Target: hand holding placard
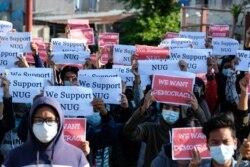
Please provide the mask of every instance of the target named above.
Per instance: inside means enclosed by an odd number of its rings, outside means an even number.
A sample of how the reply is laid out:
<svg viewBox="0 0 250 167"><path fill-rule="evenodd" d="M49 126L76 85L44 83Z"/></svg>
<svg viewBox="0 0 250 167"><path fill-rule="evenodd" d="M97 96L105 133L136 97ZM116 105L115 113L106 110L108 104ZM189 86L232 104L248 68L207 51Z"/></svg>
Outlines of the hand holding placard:
<svg viewBox="0 0 250 167"><path fill-rule="evenodd" d="M199 105L195 95L194 96L193 92L189 92L190 94L190 99L186 102L189 104L190 104L193 110L196 111L198 110Z"/></svg>
<svg viewBox="0 0 250 167"><path fill-rule="evenodd" d="M103 116L107 114L107 110L106 110L104 101L102 99L98 98L94 98L92 102L92 103L94 110L94 111L102 113L100 114L103 115Z"/></svg>

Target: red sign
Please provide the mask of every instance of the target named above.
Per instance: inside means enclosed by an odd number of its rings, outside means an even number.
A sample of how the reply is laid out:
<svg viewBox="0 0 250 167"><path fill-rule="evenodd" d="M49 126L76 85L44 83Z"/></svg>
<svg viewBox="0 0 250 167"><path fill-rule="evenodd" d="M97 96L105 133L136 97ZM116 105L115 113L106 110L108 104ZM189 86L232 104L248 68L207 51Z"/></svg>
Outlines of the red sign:
<svg viewBox="0 0 250 167"><path fill-rule="evenodd" d="M68 26L70 30L75 29L86 28L90 28L89 25L89 20L85 19L69 19L68 22Z"/></svg>
<svg viewBox="0 0 250 167"><path fill-rule="evenodd" d="M113 47L112 45L106 45L102 47L100 52L101 56L101 63L103 64L107 64L109 59L109 55L112 55L112 51Z"/></svg>
<svg viewBox="0 0 250 167"><path fill-rule="evenodd" d="M209 32L208 36L213 37L229 37L229 25L210 25L209 28Z"/></svg>
<svg viewBox="0 0 250 167"><path fill-rule="evenodd" d="M69 38L73 39L77 39L81 40L83 39L87 39L87 45L95 45L94 34L93 28L83 28L79 29L75 29L71 30L70 29Z"/></svg>
<svg viewBox="0 0 250 167"><path fill-rule="evenodd" d="M107 45L112 45L119 44L119 33L103 33L99 35L98 44L100 47Z"/></svg>
<svg viewBox="0 0 250 167"><path fill-rule="evenodd" d="M157 101L164 103L178 104L187 105L187 101L191 98L191 96L189 92L192 92L194 78L187 78L171 76L161 75L154 75L153 78L153 83L152 88L153 86L153 90L152 94Z"/></svg>
<svg viewBox="0 0 250 167"><path fill-rule="evenodd" d="M167 48L158 47L152 46L140 45L136 45L136 56L137 60L150 60L165 59L169 58L169 49Z"/></svg>
<svg viewBox="0 0 250 167"><path fill-rule="evenodd" d="M202 132L202 128L200 127L193 127L191 128L173 128L172 131L172 159L175 160L179 159L182 160L188 159L192 159L192 155L191 153L195 146L199 151L202 159L210 158L210 153L207 148L206 141L206 137Z"/></svg>
<svg viewBox="0 0 250 167"><path fill-rule="evenodd" d="M43 38L32 38L32 42L36 44L38 46L39 56L41 58L42 62L45 62L47 59L47 53L46 49L48 45L48 43L44 43L43 40ZM34 57L33 59L32 53L27 53L26 55L26 59L28 63L34 63Z"/></svg>
<svg viewBox="0 0 250 167"><path fill-rule="evenodd" d="M65 118L64 127L64 139L71 144L79 148L80 148L82 144L83 143L81 142L86 140L86 119L84 118Z"/></svg>
<svg viewBox="0 0 250 167"><path fill-rule="evenodd" d="M166 39L179 38L179 33L170 32L166 32L165 37L164 35L163 40Z"/></svg>

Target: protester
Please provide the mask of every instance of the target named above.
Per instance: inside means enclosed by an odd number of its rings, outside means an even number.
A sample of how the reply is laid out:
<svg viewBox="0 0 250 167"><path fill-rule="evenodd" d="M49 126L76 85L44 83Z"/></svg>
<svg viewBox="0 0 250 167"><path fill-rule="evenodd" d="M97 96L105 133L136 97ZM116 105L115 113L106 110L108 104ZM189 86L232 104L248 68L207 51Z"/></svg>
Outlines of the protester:
<svg viewBox="0 0 250 167"><path fill-rule="evenodd" d="M36 100L32 106L29 117L29 133L27 141L23 145L19 147L14 149L8 156L4 162L3 166L9 167L10 166L15 167L33 165L51 165L80 166L89 166L86 158L81 150L75 147L68 143L64 139L64 134L63 130L64 124L64 117L59 103L54 99L46 97L43 97ZM30 155L28 156L22 156L24 155ZM66 156L68 158L62 158Z"/></svg>

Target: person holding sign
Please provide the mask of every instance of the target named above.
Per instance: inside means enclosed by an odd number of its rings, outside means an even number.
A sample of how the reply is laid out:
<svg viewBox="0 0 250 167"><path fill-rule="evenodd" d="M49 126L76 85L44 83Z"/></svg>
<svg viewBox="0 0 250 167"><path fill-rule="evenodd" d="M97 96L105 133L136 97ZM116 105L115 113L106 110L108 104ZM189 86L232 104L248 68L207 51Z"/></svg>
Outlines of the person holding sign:
<svg viewBox="0 0 250 167"><path fill-rule="evenodd" d="M12 150L2 165L8 167L33 166L42 166L46 165L57 166L74 166L89 167L89 163L81 150L75 147L68 143L64 139L64 134L63 130L64 124L64 117L59 103L55 99L46 97L43 97L36 99L34 103L30 112L29 119L29 136L26 142L21 146ZM68 158L62 158L66 156Z"/></svg>
<svg viewBox="0 0 250 167"><path fill-rule="evenodd" d="M76 86L78 85L77 80L78 73L79 69L77 67L71 66L65 66L62 70L60 74L60 77L62 81L62 84L65 86Z"/></svg>

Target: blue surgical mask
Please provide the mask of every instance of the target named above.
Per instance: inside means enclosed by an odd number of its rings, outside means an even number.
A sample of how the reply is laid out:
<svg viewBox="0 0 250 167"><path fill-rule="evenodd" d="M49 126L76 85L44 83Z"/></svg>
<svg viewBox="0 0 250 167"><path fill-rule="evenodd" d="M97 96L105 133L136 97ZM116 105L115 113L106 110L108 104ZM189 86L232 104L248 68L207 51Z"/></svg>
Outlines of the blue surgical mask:
<svg viewBox="0 0 250 167"><path fill-rule="evenodd" d="M162 116L166 123L170 124L171 125L175 123L179 118L179 112L177 112L170 110L164 110L163 108L161 115L162 113Z"/></svg>
<svg viewBox="0 0 250 167"><path fill-rule="evenodd" d="M222 72L224 76L230 76L234 71L232 69L228 68L229 69L222 69Z"/></svg>
<svg viewBox="0 0 250 167"><path fill-rule="evenodd" d="M72 83L69 81L64 81L63 84L64 82L64 86L72 86Z"/></svg>
<svg viewBox="0 0 250 167"><path fill-rule="evenodd" d="M215 146L211 146L210 148L210 152L212 159L213 159L219 164L224 164L229 160L231 159L234 154L234 146L230 145L226 145L222 144L223 145Z"/></svg>
<svg viewBox="0 0 250 167"><path fill-rule="evenodd" d="M86 115L87 121L87 122L93 126L96 126L100 124L101 122L101 118L99 114L100 113L94 113L93 115L87 116Z"/></svg>

